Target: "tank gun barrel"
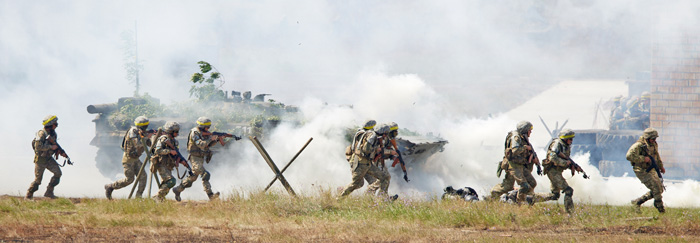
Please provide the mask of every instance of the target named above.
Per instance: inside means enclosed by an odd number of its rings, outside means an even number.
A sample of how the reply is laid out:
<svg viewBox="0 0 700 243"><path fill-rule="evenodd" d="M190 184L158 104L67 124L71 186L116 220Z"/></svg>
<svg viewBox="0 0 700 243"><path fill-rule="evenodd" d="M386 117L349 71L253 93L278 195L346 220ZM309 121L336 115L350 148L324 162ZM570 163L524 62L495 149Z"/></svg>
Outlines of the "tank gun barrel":
<svg viewBox="0 0 700 243"><path fill-rule="evenodd" d="M115 103L108 103L106 104L88 105L87 108L87 112L91 114L109 113L117 109L117 104Z"/></svg>

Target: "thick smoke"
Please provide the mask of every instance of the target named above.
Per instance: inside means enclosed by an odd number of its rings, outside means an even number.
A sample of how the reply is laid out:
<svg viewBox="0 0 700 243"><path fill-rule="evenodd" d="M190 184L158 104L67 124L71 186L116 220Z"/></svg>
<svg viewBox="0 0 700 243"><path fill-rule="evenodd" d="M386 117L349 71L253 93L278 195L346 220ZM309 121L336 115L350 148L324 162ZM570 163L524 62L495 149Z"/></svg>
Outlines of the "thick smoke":
<svg viewBox="0 0 700 243"><path fill-rule="evenodd" d="M381 123L395 121L402 127L425 133L439 134L450 142L443 153L409 171L412 181L406 184L395 173L391 193L436 195L447 185L475 187L482 195L500 180L494 177L495 163L502 155L502 140L520 119L507 112L564 79L595 78L624 79L639 71L648 70L654 29L668 29L680 23L697 23L697 3L690 1L660 4L655 1L561 1L409 1L297 2L273 1L237 2L201 1L190 3L124 1L118 2L66 1L40 3L8 1L0 3L0 85L2 150L6 169L2 171L0 194L22 195L33 178L33 153L28 145L46 114L59 116L59 139L77 165L64 168L62 180L55 192L60 196L103 196L102 185L109 182L95 167L96 148L88 144L94 135L93 116L85 111L86 105L114 102L120 97L132 95L135 88L124 78L122 33L137 30L139 58L144 68L140 74L141 89L167 104L188 99L189 75L196 71L196 61L204 60L213 64L226 78L223 89L273 94L272 99L300 106L307 120L302 127L281 126L264 145L279 167L283 166L311 136L315 138L285 174L297 191L313 191L315 186L335 188L347 184L351 176L343 156L345 129L372 117ZM237 141L230 156L217 155L212 163L212 185L224 193L234 189L253 190L265 186L273 175L248 140ZM574 156L594 178L584 182L578 175L571 180L576 200L600 203L623 204L645 191L634 177L603 179L586 162L586 155ZM667 204L674 207L699 205L692 192L698 188L696 181L668 185ZM199 183L185 193L184 198L204 199ZM548 181L540 176L537 192L547 192ZM51 175L46 171L40 193ZM679 14L657 16L657 10ZM125 189L114 193L119 197L126 195Z"/></svg>

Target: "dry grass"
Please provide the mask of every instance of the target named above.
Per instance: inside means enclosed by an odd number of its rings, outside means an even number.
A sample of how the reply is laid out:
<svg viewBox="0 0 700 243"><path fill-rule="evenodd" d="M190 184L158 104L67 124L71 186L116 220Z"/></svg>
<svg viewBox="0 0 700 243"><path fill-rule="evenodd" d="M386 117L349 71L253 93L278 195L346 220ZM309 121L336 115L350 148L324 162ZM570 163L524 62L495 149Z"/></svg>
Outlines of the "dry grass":
<svg viewBox="0 0 700 243"><path fill-rule="evenodd" d="M194 201L157 203L151 200L58 199L54 200L37 199L32 201L10 196L0 196L0 240L17 241L228 241L246 242L251 241L388 241L437 242L472 241L622 241L633 240L656 241L700 241L700 209L667 208L667 214L659 215L652 207L644 207L641 214L634 213L630 207L599 205L578 205L574 215L564 213L563 205L546 203L531 207L506 204L498 202L475 202L405 199L389 202L374 197L358 196L337 201L328 190L320 190L316 195L291 198L284 194L254 193L244 195L239 192L232 192L229 197L214 202Z"/></svg>

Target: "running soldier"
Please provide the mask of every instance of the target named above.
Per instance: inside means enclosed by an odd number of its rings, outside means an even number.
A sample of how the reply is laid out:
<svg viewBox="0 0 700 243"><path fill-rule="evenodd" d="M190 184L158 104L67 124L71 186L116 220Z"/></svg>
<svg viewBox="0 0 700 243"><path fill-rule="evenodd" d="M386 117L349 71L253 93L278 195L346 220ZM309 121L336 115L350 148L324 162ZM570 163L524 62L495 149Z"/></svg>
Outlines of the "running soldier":
<svg viewBox="0 0 700 243"><path fill-rule="evenodd" d="M372 165L372 161L379 149L379 137L372 129L376 123L374 120L367 120L363 127L363 131L358 131L353 138L350 148L346 150L346 155L350 152L350 157L349 161L352 174L352 182L344 188L340 196L342 198L348 195L355 190L362 187L364 184L363 180L365 175L369 172Z"/></svg>
<svg viewBox="0 0 700 243"><path fill-rule="evenodd" d="M180 125L176 122L168 122L163 126L165 134L161 135L157 140L154 153L154 157L152 159L151 171L156 172L157 171L161 178L161 182L158 193L158 194L153 197L158 201L163 201L169 190L175 186L176 180L172 175L172 169L178 165L178 142L175 138L179 135Z"/></svg>
<svg viewBox="0 0 700 243"><path fill-rule="evenodd" d="M373 162L364 178L369 183L367 193L374 196L378 189L379 191L379 196L388 197L388 189L390 182L391 176L387 168L384 159L394 159L397 155L392 146L388 137L391 132L391 126L383 124L374 130L378 137L380 137L379 146L380 150L378 154L374 157ZM394 195L390 199L394 200L398 198L398 195Z"/></svg>
<svg viewBox="0 0 700 243"><path fill-rule="evenodd" d="M187 148L189 155L188 159L192 166L193 176L188 176L177 186L172 189L173 192L177 201L181 201L180 193L187 188L191 187L193 182L197 180L199 176L202 176L202 184L205 192L210 200L213 200L219 197L220 193L219 192L213 193L209 182L211 174L204 168L204 164L210 162L212 155L210 148L212 146L219 142L223 143L223 137L213 135L209 131L211 124L211 120L206 117L199 117L196 122L197 126L191 129L188 137Z"/></svg>
<svg viewBox="0 0 700 243"><path fill-rule="evenodd" d="M635 210L639 212L642 204L651 199L654 198L654 207L661 213L665 213L665 210L662 199L662 195L664 188L660 174L666 172L658 152L658 145L656 141L659 133L653 128L647 128L637 142L631 146L626 155L627 160L630 161L635 173L638 178L650 191L639 198L631 201ZM655 166L658 168L658 172L654 169L648 169Z"/></svg>
<svg viewBox="0 0 700 243"><path fill-rule="evenodd" d="M538 159L529 141L529 137L533 127L531 123L527 121L521 121L516 125L516 130L509 132L505 142L504 158L501 163L501 167L506 173L505 177L502 183L497 185L492 189L490 199L497 200L503 194L513 190L515 181L520 187L515 200L519 204L526 201L531 205L533 200L526 200L526 195L532 195L537 184L535 179L532 175L533 164L537 165L537 173L541 176L541 168L539 164Z"/></svg>
<svg viewBox="0 0 700 243"><path fill-rule="evenodd" d="M55 199L54 188L59 184L62 173L59 165L52 156L56 158L60 155L67 158L65 151L60 150L57 142L57 134L55 130L58 125L58 118L54 115L48 115L42 122L44 128L37 132L32 144L35 154L34 160L35 166L35 180L30 185L27 191L26 196L27 199L33 199L33 193L37 191L42 180L45 169L53 173L45 192L44 197Z"/></svg>
<svg viewBox="0 0 700 243"><path fill-rule="evenodd" d="M139 158L147 148L150 142L150 137L153 133L146 132L150 121L146 116L140 116L135 119L134 124L126 133L122 142L122 148L124 152L122 160L122 165L124 169L125 178L119 180L113 183L104 185L106 197L110 200L112 199L112 192L117 189L123 188L131 184L135 179L142 165L142 163ZM138 188L136 192L136 198L141 198L146 187L147 177L143 172L136 182L138 184ZM145 140L145 142L143 138L149 138Z"/></svg>
<svg viewBox="0 0 700 243"><path fill-rule="evenodd" d="M574 206L572 198L573 192L573 188L570 187L562 175L563 171L571 167L570 155L571 151L570 147L575 136L575 132L569 129L561 131L558 138L553 139L548 148L546 159L542 162L544 169L544 174L547 175L551 183L551 192L544 194L536 194L535 201L538 202L551 200L555 201L559 199L561 191L565 195L564 200L565 208L567 213L571 214L574 210Z"/></svg>

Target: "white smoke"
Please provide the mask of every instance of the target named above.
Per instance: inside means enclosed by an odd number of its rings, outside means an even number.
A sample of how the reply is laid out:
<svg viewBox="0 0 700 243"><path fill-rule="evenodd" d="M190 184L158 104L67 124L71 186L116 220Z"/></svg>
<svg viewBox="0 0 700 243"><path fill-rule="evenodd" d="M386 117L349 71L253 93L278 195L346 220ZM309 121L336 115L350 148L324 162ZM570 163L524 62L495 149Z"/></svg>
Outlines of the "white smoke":
<svg viewBox="0 0 700 243"><path fill-rule="evenodd" d="M189 75L196 71L196 62L202 60L212 63L227 78L223 89L269 93L286 104L299 104L307 120L301 127L281 126L264 145L279 167L283 166L311 136L315 138L284 175L298 191L310 191L315 186L339 187L348 184L351 175L343 156L345 129L371 118L381 123L395 121L403 128L438 134L449 141L444 151L422 166L415 165L409 173L412 182L404 183L395 173L390 192L404 194L439 194L444 186L471 186L483 195L497 182L494 163L502 157L502 140L522 117L498 115L540 93L556 81L572 78L593 78L624 79L637 71L648 70L653 29L667 29L681 23L697 23L698 4L692 0L661 4L654 1L565 1L544 2L536 1L442 1L350 2L294 1L219 2L125 1L116 2L68 1L42 2L1 1L0 6L0 86L0 129L4 169L0 174L0 194L22 195L33 179L33 153L28 145L46 114L59 115L59 139L77 165L64 168L62 180L55 192L60 196L102 197L102 185L112 181L96 171L95 147L88 145L94 134L93 116L84 110L88 104L110 103L133 93L133 87L125 80L121 35L137 26L139 55L144 67L141 73L141 89L167 104L188 98ZM234 146L235 157L216 156L212 163L212 186L225 193L238 187L249 191L265 186L273 175L249 141L241 139ZM633 177L602 179L586 161L586 157L574 157L593 178L584 182L578 175L568 181L575 190L575 200L622 205L645 192L645 188ZM699 201L692 192L698 188L697 182L667 183L666 203L671 206L697 206ZM201 186L198 182L182 196L201 200ZM538 192L547 192L548 180L538 176ZM45 172L41 193L52 174ZM126 188L115 192L116 197L126 197ZM675 15L655 14L659 9Z"/></svg>

